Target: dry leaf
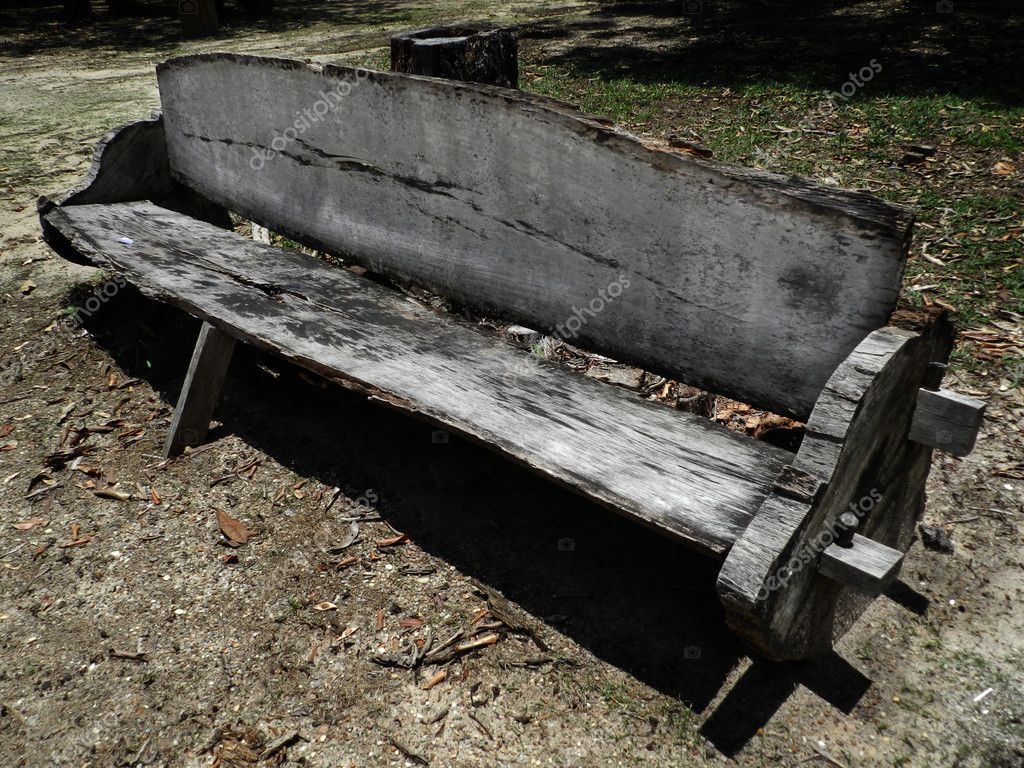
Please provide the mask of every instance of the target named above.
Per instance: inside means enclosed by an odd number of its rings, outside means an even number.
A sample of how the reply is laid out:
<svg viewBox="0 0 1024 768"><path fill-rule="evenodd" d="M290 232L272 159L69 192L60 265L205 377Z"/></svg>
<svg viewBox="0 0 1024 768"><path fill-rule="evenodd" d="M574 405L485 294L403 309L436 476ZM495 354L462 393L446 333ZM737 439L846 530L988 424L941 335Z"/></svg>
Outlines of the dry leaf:
<svg viewBox="0 0 1024 768"><path fill-rule="evenodd" d="M15 424L10 421L0 424L0 438L6 437L12 433L15 428Z"/></svg>
<svg viewBox="0 0 1024 768"><path fill-rule="evenodd" d="M246 543L253 534L244 524L230 516L222 510L217 509L217 517L220 529L222 533L228 540L229 546L240 546Z"/></svg>
<svg viewBox="0 0 1024 768"><path fill-rule="evenodd" d="M161 505L162 501L155 487L150 486L150 494L151 500L154 505Z"/></svg>
<svg viewBox="0 0 1024 768"><path fill-rule="evenodd" d="M1011 175L1016 171L1015 166L1012 162L1006 161L1001 161L996 163L992 170L996 175Z"/></svg>
<svg viewBox="0 0 1024 768"><path fill-rule="evenodd" d="M447 675L447 669L442 668L429 679L423 687L425 691L429 690L444 680Z"/></svg>
<svg viewBox="0 0 1024 768"><path fill-rule="evenodd" d="M117 490L115 486L94 489L94 495L98 497L121 501L127 501L131 499L131 495Z"/></svg>
<svg viewBox="0 0 1024 768"><path fill-rule="evenodd" d="M347 533L336 542L328 546L327 551L332 554L338 554L353 544L358 537L360 529L358 523L352 522L349 526Z"/></svg>
<svg viewBox="0 0 1024 768"><path fill-rule="evenodd" d="M358 629L358 627L348 627L341 633L340 638L345 639L349 637L355 633Z"/></svg>
<svg viewBox="0 0 1024 768"><path fill-rule="evenodd" d="M18 522L13 524L13 527L18 530L30 530L35 527L40 526L45 526L50 521L40 518L31 518L24 521Z"/></svg>
<svg viewBox="0 0 1024 768"><path fill-rule="evenodd" d="M406 534L399 534L399 535L386 539L377 542L377 546L382 547L386 547L395 546L407 543L410 540Z"/></svg>
<svg viewBox="0 0 1024 768"><path fill-rule="evenodd" d="M414 628L422 626L426 622L420 618L409 618L407 619L403 619L399 621L399 626L405 628Z"/></svg>
<svg viewBox="0 0 1024 768"><path fill-rule="evenodd" d="M17 446L17 441L9 443L0 446L0 452L4 452L11 451L15 450Z"/></svg>
<svg viewBox="0 0 1024 768"><path fill-rule="evenodd" d="M336 610L338 606L333 603L328 601L324 601L314 606L314 610L321 611L329 611Z"/></svg>

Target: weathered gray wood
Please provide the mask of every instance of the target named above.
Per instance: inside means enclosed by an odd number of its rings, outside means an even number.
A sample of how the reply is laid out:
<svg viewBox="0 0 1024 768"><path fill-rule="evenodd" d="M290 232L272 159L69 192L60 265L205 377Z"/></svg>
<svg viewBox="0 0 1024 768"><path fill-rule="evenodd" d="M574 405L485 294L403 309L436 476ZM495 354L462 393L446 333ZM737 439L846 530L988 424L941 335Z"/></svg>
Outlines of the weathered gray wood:
<svg viewBox="0 0 1024 768"><path fill-rule="evenodd" d="M518 40L515 30L461 25L445 25L399 33L391 37L391 71L514 88L518 88Z"/></svg>
<svg viewBox="0 0 1024 768"><path fill-rule="evenodd" d="M719 574L718 587L729 625L765 654L775 659L800 658L826 651L867 605L868 597L818 573L820 555L835 539L839 515L852 510L859 518L859 531L876 542L904 553L909 546L917 517L923 508L924 485L931 462L931 449L907 439L916 398L930 361L948 359L953 335L948 319L943 315L915 320L914 328L887 327L870 334L830 378L807 424L805 438L792 464L792 471L816 477L824 488L794 499L773 491L731 550ZM900 316L895 320L906 326L908 319Z"/></svg>
<svg viewBox="0 0 1024 768"><path fill-rule="evenodd" d="M150 119L133 122L108 132L97 145L88 171L81 184L53 201L44 196L40 198L37 205L45 235L46 225L44 215L55 205L73 205L150 200L162 206L226 228L231 226L230 217L224 208L211 202L172 178L168 163L162 118L157 116ZM66 256L72 256L60 243L54 243L54 248Z"/></svg>
<svg viewBox="0 0 1024 768"><path fill-rule="evenodd" d="M852 546L844 547L834 543L828 546L822 553L818 567L819 573L865 594L873 596L880 595L897 578L905 553L874 541L859 534L854 534Z"/></svg>
<svg viewBox="0 0 1024 768"><path fill-rule="evenodd" d="M934 391L922 388L919 392L910 432L910 439L957 456L965 456L973 450L983 420L986 402L945 389Z"/></svg>
<svg viewBox="0 0 1024 768"><path fill-rule="evenodd" d="M81 185L70 191L56 202L62 205L121 202L143 199L158 199L174 194L178 185L172 180L168 163L162 118L157 117L130 123L108 132L96 146L89 170Z"/></svg>
<svg viewBox="0 0 1024 768"><path fill-rule="evenodd" d="M205 440L213 413L220 396L222 386L231 358L235 344L235 339L204 321L201 328L173 417L163 451L164 458L178 455L188 446L196 447Z"/></svg>
<svg viewBox="0 0 1024 768"><path fill-rule="evenodd" d="M171 167L182 181L243 216L316 248L347 255L377 272L423 285L456 301L697 386L802 419L807 417L828 377L865 335L886 323L897 298L911 222L910 212L865 194L650 148L627 132L546 98L464 83L233 54L173 58L158 67Z"/></svg>
<svg viewBox="0 0 1024 768"><path fill-rule="evenodd" d="M747 524L792 454L734 433L702 418L652 403L623 390L569 372L484 333L454 316L441 316L394 291L303 254L261 244L146 203L55 208L45 216L51 226L97 264L122 273L148 295L180 307L235 336L384 402L470 437L607 506L680 538L704 553L721 558Z"/></svg>

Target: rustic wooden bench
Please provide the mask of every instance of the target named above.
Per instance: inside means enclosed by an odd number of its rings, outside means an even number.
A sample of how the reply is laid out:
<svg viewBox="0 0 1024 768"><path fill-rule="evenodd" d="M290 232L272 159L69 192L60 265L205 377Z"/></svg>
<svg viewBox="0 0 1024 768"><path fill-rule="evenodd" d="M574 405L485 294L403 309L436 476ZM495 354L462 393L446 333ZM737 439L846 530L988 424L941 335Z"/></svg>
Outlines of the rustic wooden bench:
<svg viewBox="0 0 1024 768"><path fill-rule="evenodd" d="M911 229L911 213L870 196L652 148L611 124L549 99L495 87L279 59L213 54L172 59L157 68L163 115L116 130L101 143L85 187L39 206L44 236L59 253L119 272L149 296L182 308L204 322L167 440L168 456L204 438L235 339L260 347L379 401L477 441L622 514L676 537L701 555L723 561L717 585L731 626L770 658L801 658L826 650L871 599L894 580L922 507L932 447L963 454L972 448L984 406L938 387L954 334L945 315L894 312ZM561 335L568 342L806 423L805 438L794 453L540 360L455 315L438 313L381 283L303 253L256 242L227 229L228 210L314 248L342 256L400 284L416 284L485 314Z"/></svg>

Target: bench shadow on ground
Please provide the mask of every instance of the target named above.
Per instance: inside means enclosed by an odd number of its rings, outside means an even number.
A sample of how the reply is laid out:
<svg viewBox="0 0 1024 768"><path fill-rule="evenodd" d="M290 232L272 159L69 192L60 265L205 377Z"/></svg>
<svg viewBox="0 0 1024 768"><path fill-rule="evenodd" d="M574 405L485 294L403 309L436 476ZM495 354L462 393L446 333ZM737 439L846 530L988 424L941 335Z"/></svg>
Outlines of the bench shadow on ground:
<svg viewBox="0 0 1024 768"><path fill-rule="evenodd" d="M617 0L603 2L585 19L549 19L524 25L519 36L528 47L534 40L545 50L537 57L543 63L568 67L580 76L625 77L641 82L741 87L758 83L792 83L817 89L837 88L875 59L883 70L868 86L873 94L921 95L934 92L981 98L1014 105L1024 104L1024 6L1017 0L914 0L870 3L848 0Z"/></svg>
<svg viewBox="0 0 1024 768"><path fill-rule="evenodd" d="M743 747L801 683L844 712L850 712L871 682L836 654L814 662L781 664L755 660L729 690L724 690L731 671L745 659L745 649L725 625L714 585L718 565L659 535L591 503L482 448L335 386L308 384L290 364L239 344L229 372L211 441L232 433L295 472L341 488L353 499L372 488L379 497L377 509L384 519L426 551L501 592L596 655L707 717L702 732L719 750L730 756ZM129 286L88 321L89 332L129 375L146 379L170 403L176 402L198 329L198 322L177 310L147 300Z"/></svg>

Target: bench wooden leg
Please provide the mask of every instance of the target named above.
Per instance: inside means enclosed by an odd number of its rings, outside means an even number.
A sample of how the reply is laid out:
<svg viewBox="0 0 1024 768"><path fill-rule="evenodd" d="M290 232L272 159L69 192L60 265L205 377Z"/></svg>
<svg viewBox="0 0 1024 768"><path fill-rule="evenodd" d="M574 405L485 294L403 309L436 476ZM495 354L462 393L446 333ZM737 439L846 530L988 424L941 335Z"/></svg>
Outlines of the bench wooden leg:
<svg viewBox="0 0 1024 768"><path fill-rule="evenodd" d="M163 452L164 458L179 455L185 447L198 445L205 439L235 345L235 340L208 323L204 322L200 331L182 390L173 417Z"/></svg>

